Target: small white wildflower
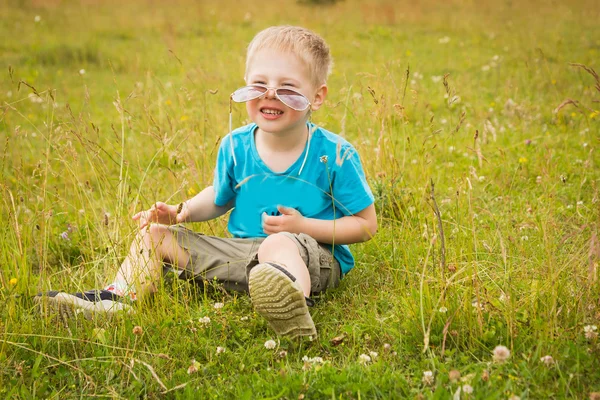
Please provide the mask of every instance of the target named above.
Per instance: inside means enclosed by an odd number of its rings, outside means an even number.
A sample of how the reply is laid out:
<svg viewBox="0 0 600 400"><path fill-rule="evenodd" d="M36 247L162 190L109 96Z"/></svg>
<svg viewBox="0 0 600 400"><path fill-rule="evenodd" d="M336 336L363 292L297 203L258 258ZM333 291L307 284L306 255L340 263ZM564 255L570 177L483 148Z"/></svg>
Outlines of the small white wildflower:
<svg viewBox="0 0 600 400"><path fill-rule="evenodd" d="M10 98L11 96L12 98L12 91L7 91L6 96Z"/></svg>
<svg viewBox="0 0 600 400"><path fill-rule="evenodd" d="M220 354L225 352L227 350L223 347L219 346L216 349L216 354Z"/></svg>
<svg viewBox="0 0 600 400"><path fill-rule="evenodd" d="M455 147L453 146L449 146L448 150L450 151L448 152L453 152L455 151Z"/></svg>
<svg viewBox="0 0 600 400"><path fill-rule="evenodd" d="M441 119L441 124L446 124L447 123L447 119Z"/></svg>
<svg viewBox="0 0 600 400"><path fill-rule="evenodd" d="M378 357L378 353L373 351L370 351L369 354L370 357L374 360Z"/></svg>
<svg viewBox="0 0 600 400"><path fill-rule="evenodd" d="M218 310L219 309L223 308L224 307L224 303L220 302L216 302L213 307Z"/></svg>
<svg viewBox="0 0 600 400"><path fill-rule="evenodd" d="M437 41L441 44L445 44L449 43L451 39L449 38L451 37L445 36L441 38Z"/></svg>
<svg viewBox="0 0 600 400"><path fill-rule="evenodd" d="M445 307L440 307L438 311L441 313L445 313L449 310Z"/></svg>
<svg viewBox="0 0 600 400"><path fill-rule="evenodd" d="M485 72L489 71L490 70L490 66L489 65L486 65L482 66L481 70Z"/></svg>
<svg viewBox="0 0 600 400"><path fill-rule="evenodd" d="M588 143L583 143L583 146L584 148L588 146Z"/></svg>
<svg viewBox="0 0 600 400"><path fill-rule="evenodd" d="M590 332L594 332L598 329L596 325L588 325L584 327L584 332L586 333Z"/></svg>
<svg viewBox="0 0 600 400"><path fill-rule="evenodd" d="M499 61L500 57L498 55L494 55L492 58L493 61Z"/></svg>
<svg viewBox="0 0 600 400"><path fill-rule="evenodd" d="M387 352L391 350L392 348L391 344L387 343L386 342L383 346L384 350L385 351Z"/></svg>
<svg viewBox="0 0 600 400"><path fill-rule="evenodd" d="M506 347L502 345L501 345L494 347L493 354L493 360L499 363L502 363L506 361L510 358L510 350Z"/></svg>
<svg viewBox="0 0 600 400"><path fill-rule="evenodd" d="M359 357L359 362L364 365L365 365L371 362L371 357L365 354L361 354Z"/></svg>
<svg viewBox="0 0 600 400"><path fill-rule="evenodd" d="M484 176L479 176L478 178L479 182L481 182L485 181L486 177Z"/></svg>
<svg viewBox="0 0 600 400"><path fill-rule="evenodd" d="M441 76L432 76L431 78L434 83L437 83L441 82L443 77Z"/></svg>
<svg viewBox="0 0 600 400"><path fill-rule="evenodd" d="M249 317L248 316L244 316L240 318L240 321L245 321L249 320Z"/></svg>
<svg viewBox="0 0 600 400"><path fill-rule="evenodd" d="M314 364L323 364L324 362L323 358L318 356L310 359L309 362L313 363Z"/></svg>
<svg viewBox="0 0 600 400"><path fill-rule="evenodd" d="M41 16L37 15L34 17L34 22L38 23L39 22L41 21Z"/></svg>
<svg viewBox="0 0 600 400"><path fill-rule="evenodd" d="M412 159L411 162L413 164L417 164L418 162L418 160L416 159Z"/></svg>
<svg viewBox="0 0 600 400"><path fill-rule="evenodd" d="M542 178L541 176L537 176L536 179L536 183L539 184L542 182Z"/></svg>
<svg viewBox="0 0 600 400"><path fill-rule="evenodd" d="M264 344L265 348L270 350L275 348L277 345L275 341L271 339L269 340L267 340Z"/></svg>
<svg viewBox="0 0 600 400"><path fill-rule="evenodd" d="M579 206L583 205L583 201L577 201L577 205Z"/></svg>
<svg viewBox="0 0 600 400"><path fill-rule="evenodd" d="M540 361L544 364L549 367L553 365L554 363L553 357L549 355L547 355L542 357L541 357Z"/></svg>
<svg viewBox="0 0 600 400"><path fill-rule="evenodd" d="M416 209L414 206L409 206L407 210L412 214L413 213L417 210Z"/></svg>
<svg viewBox="0 0 600 400"><path fill-rule="evenodd" d="M85 69L80 69L79 72L80 75L84 75L86 73Z"/></svg>
<svg viewBox="0 0 600 400"><path fill-rule="evenodd" d="M423 373L422 382L426 385L431 385L434 383L434 379L433 372L431 371L424 371Z"/></svg>
<svg viewBox="0 0 600 400"><path fill-rule="evenodd" d="M482 310L484 309L483 305L481 305L477 300L473 300L475 301L472 301L472 307L481 309Z"/></svg>
<svg viewBox="0 0 600 400"><path fill-rule="evenodd" d="M466 384L462 386L462 389L463 393L470 394L474 393L473 392L473 387L471 385L467 384Z"/></svg>
<svg viewBox="0 0 600 400"><path fill-rule="evenodd" d="M210 317L206 316L203 317L199 319L199 323L206 326L206 325L210 324L211 320Z"/></svg>
<svg viewBox="0 0 600 400"><path fill-rule="evenodd" d="M302 361L304 362L308 362L309 359L308 356L304 355L306 356L303 356Z"/></svg>
<svg viewBox="0 0 600 400"><path fill-rule="evenodd" d="M573 205L569 204L569 206L568 204L566 208L568 209L572 209L573 207Z"/></svg>

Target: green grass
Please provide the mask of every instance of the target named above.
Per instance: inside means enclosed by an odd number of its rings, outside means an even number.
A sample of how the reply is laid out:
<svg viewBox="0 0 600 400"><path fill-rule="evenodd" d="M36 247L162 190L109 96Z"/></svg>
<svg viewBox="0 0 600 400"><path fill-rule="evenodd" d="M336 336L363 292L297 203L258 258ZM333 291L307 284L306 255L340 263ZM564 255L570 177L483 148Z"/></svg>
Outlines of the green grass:
<svg viewBox="0 0 600 400"><path fill-rule="evenodd" d="M584 326L600 324L599 168L600 98L593 76L570 62L600 70L600 10L594 1L548 2L424 2L346 1L330 6L224 1L205 5L183 0L175 2L58 2L10 1L0 9L1 59L0 173L1 203L0 252L0 395L5 398L153 397L240 398L450 398L463 383L475 388L470 398L585 398L600 390L600 340L585 338ZM330 44L335 61L327 103L314 117L315 123L345 135L358 148L376 198L380 229L373 241L353 246L358 265L336 290L324 294L313 312L320 336L313 342L281 340L273 351L263 345L275 336L252 310L249 297L166 277L158 294L129 318L70 321L68 325L40 317L31 300L33 294L50 289L83 290L106 283L123 257L137 228L128 217L158 200L179 203L211 183L218 140L227 133L228 94L243 84L245 46L258 30L281 22L302 25L320 32ZM430 198L432 180L442 219L447 264L441 264L441 236ZM206 234L226 235L226 218L193 226ZM509 347L512 357L503 364L493 362L492 351L497 344ZM243 106L234 108L235 125L247 120ZM447 373L456 368L465 381L451 383ZM360 364L360 354L379 353L370 364ZM422 383L424 370L435 373L432 386ZM303 356L323 358L324 364L304 363ZM548 368L539 359L550 354L556 363ZM196 373L186 373L194 358L201 365ZM568 97L578 102L553 112ZM206 315L212 321L205 327L198 320ZM133 335L134 326L142 326L142 335Z"/></svg>

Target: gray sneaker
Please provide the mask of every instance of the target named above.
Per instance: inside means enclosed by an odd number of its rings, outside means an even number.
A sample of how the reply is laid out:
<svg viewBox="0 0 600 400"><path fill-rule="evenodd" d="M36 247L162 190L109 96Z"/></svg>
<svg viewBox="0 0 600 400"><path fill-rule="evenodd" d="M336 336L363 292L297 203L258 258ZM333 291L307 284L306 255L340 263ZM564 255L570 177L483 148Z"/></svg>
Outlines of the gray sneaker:
<svg viewBox="0 0 600 400"><path fill-rule="evenodd" d="M249 276L249 290L251 299L255 308L267 321L272 329L280 336L284 335L293 338L300 336L310 336L314 338L317 334L315 325L307 307L314 305L313 301L305 297L302 289L294 277L285 269L277 264L268 262L260 264L251 269Z"/></svg>
<svg viewBox="0 0 600 400"><path fill-rule="evenodd" d="M92 290L88 291L71 294L57 291L50 291L46 293L41 293L34 297L34 302L39 304L42 314L57 314L63 317L72 318L82 313L86 319L92 319L93 314L112 314L118 312L132 313L134 311L132 307L124 301L123 297L119 296L108 290Z"/></svg>

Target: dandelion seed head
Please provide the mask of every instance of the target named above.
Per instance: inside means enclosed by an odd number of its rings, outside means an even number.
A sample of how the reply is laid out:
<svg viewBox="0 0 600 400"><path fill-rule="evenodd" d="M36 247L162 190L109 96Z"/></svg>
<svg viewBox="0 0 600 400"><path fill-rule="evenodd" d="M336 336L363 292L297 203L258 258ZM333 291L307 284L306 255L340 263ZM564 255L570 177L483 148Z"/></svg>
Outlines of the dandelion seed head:
<svg viewBox="0 0 600 400"><path fill-rule="evenodd" d="M510 350L506 347L502 345L499 345L494 348L493 353L493 358L495 362L502 363L506 361L510 358Z"/></svg>
<svg viewBox="0 0 600 400"><path fill-rule="evenodd" d="M462 386L462 389L463 393L470 394L474 393L473 392L473 387L471 385L467 384L466 384Z"/></svg>

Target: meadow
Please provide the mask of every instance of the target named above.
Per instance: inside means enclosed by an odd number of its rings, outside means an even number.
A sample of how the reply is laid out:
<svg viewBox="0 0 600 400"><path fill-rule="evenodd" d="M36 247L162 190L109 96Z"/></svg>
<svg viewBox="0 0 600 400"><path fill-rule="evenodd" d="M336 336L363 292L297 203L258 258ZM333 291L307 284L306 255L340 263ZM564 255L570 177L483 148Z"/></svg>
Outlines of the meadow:
<svg viewBox="0 0 600 400"><path fill-rule="evenodd" d="M0 9L0 217L0 397L11 399L131 398L334 399L511 399L580 398L600 399L600 194L600 172L596 147L600 145L600 77L600 8L596 1L426 1L348 0L332 4L245 1L62 1L4 0ZM178 204L211 183L218 142L228 131L229 94L243 84L246 45L257 31L274 24L302 25L321 34L331 47L335 63L326 104L313 117L314 122L349 139L359 151L376 201L380 230L372 240L351 246L358 263L337 288L322 295L312 313L320 335L314 341L279 339L256 314L247 295L225 291L214 283L196 284L166 274L154 298L137 305L135 315L65 321L41 315L31 299L36 293L53 289L80 291L104 286L122 260L137 229L130 216L160 200ZM225 217L191 227L206 234L227 235ZM248 122L244 107L236 104L233 117L235 126Z"/></svg>

